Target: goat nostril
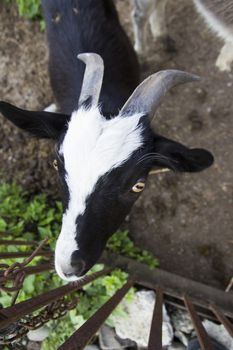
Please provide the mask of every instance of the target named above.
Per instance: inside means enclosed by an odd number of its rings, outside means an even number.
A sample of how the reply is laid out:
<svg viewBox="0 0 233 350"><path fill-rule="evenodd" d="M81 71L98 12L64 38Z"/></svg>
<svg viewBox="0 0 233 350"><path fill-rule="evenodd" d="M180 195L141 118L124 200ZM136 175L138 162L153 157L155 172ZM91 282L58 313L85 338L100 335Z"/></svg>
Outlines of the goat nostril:
<svg viewBox="0 0 233 350"><path fill-rule="evenodd" d="M64 273L65 277L69 278L75 275L73 274L75 273Z"/></svg>
<svg viewBox="0 0 233 350"><path fill-rule="evenodd" d="M85 264L84 260L77 256L78 255L75 251L72 256L71 262L71 266L72 266L74 270L74 274L77 276L83 275L82 274L85 269L86 264Z"/></svg>
<svg viewBox="0 0 233 350"><path fill-rule="evenodd" d="M80 260L81 261L77 261L72 264L73 269L74 267L74 272L76 276L78 276L82 275L82 271L83 272L85 268L85 264L84 261Z"/></svg>

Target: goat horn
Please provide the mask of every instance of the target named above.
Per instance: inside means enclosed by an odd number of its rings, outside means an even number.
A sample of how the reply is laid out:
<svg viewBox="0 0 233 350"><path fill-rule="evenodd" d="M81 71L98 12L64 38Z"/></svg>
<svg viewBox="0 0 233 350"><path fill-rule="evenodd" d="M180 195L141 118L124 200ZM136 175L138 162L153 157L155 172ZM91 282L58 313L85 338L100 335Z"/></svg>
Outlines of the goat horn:
<svg viewBox="0 0 233 350"><path fill-rule="evenodd" d="M122 108L120 114L123 116L130 116L136 113L142 113L149 116L152 119L158 107L166 93L173 87L177 85L198 80L201 79L197 76L183 71L175 70L164 70L156 73L150 76L141 83L135 90L131 96Z"/></svg>
<svg viewBox="0 0 233 350"><path fill-rule="evenodd" d="M79 60L83 61L86 65L83 81L82 87L79 99L79 106L83 103L89 98L91 98L91 105L97 106L98 104L101 89L103 80L104 70L104 64L103 60L99 54L93 53L82 53L77 56Z"/></svg>

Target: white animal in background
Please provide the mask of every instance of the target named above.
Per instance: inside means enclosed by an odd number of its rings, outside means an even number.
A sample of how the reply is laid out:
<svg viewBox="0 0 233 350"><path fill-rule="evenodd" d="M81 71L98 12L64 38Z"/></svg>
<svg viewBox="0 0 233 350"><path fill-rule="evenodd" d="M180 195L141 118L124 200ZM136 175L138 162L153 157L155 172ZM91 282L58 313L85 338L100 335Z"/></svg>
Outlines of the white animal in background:
<svg viewBox="0 0 233 350"><path fill-rule="evenodd" d="M133 23L134 35L135 42L134 47L136 51L139 55L143 55L147 50L148 46L148 28L149 26L154 39L167 36L166 13L166 5L168 0L133 0L134 8L132 14Z"/></svg>
<svg viewBox="0 0 233 350"><path fill-rule="evenodd" d="M218 36L224 40L224 44L216 61L216 66L222 71L230 71L233 60L233 0L193 0L199 13L204 17L206 23Z"/></svg>
<svg viewBox="0 0 233 350"><path fill-rule="evenodd" d="M222 71L230 71L233 60L233 0L193 0L193 1L198 12L204 19L209 28L215 32L220 38L224 40L224 44L216 61L216 66ZM161 37L165 37L168 35L168 31L166 21L166 7L168 0L133 0L134 8L132 15L135 40L135 49L140 55L145 54L148 47L148 25L149 25L154 39Z"/></svg>

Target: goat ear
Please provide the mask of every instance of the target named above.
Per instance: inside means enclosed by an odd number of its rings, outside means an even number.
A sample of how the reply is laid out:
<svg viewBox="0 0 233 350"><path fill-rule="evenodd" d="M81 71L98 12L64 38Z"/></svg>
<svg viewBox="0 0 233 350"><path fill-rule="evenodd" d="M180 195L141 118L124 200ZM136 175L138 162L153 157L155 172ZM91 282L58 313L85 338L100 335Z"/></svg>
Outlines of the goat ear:
<svg viewBox="0 0 233 350"><path fill-rule="evenodd" d="M70 119L70 116L61 114L42 111L37 112L33 111L27 111L16 107L6 102L0 101L0 111L4 117L5 117L18 127L26 131L39 138L48 138L57 139L61 133L67 123Z"/></svg>
<svg viewBox="0 0 233 350"><path fill-rule="evenodd" d="M165 167L176 171L183 172L198 172L203 170L211 166L214 162L214 158L212 154L208 151L204 149L195 148L191 149L179 143L160 136L156 136L154 140L154 151L158 154L158 158L156 158L156 165L161 165Z"/></svg>

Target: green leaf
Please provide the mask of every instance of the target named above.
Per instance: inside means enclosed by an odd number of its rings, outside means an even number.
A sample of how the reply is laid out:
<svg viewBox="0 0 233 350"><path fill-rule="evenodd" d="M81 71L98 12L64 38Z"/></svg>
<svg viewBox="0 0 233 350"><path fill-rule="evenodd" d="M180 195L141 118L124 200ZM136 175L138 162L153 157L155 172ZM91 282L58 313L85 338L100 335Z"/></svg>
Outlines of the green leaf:
<svg viewBox="0 0 233 350"><path fill-rule="evenodd" d="M35 275L31 275L27 277L26 278L24 281L23 288L24 292L28 294L32 294L33 293L35 289L34 285L35 279L36 278Z"/></svg>
<svg viewBox="0 0 233 350"><path fill-rule="evenodd" d="M6 221L2 218L0 218L0 231L2 231L6 230L7 226L7 225Z"/></svg>

